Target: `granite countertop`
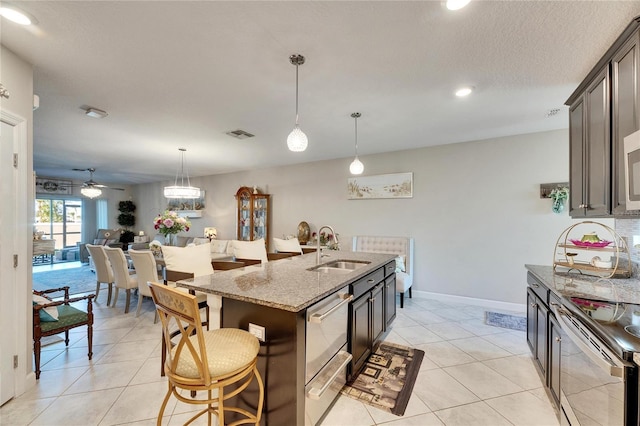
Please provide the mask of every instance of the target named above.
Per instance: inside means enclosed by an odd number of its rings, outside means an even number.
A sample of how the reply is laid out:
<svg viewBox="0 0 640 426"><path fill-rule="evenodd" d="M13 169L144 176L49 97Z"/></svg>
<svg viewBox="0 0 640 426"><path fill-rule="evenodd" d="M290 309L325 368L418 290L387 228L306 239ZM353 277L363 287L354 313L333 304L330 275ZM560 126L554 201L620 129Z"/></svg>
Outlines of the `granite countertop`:
<svg viewBox="0 0 640 426"><path fill-rule="evenodd" d="M321 264L337 260L346 260L367 261L371 263L348 273L324 273L307 270L316 265L316 253L311 253L227 271L216 271L211 275L202 276L177 282L177 286L225 297L294 312L299 312L319 300L392 261L397 255L373 253L337 251L329 251L329 257L322 257Z"/></svg>
<svg viewBox="0 0 640 426"><path fill-rule="evenodd" d="M553 266L533 265L527 265L524 266L536 277L540 280L554 293L560 297L580 297L613 302L618 302L634 304L640 304L640 281L636 278L619 279L606 278L584 275L578 273L554 272Z"/></svg>

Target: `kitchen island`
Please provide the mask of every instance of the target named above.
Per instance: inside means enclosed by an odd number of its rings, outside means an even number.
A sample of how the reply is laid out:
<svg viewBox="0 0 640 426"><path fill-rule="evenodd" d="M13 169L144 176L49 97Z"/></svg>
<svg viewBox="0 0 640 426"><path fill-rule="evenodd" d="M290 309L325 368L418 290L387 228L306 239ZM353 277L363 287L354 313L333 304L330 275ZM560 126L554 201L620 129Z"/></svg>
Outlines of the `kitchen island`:
<svg viewBox="0 0 640 426"><path fill-rule="evenodd" d="M346 287L362 292L362 285L380 285L388 282L393 284L393 301L395 305L394 259L397 255L373 253L330 251L330 256L322 258L321 264L338 260L359 262L363 265L352 271L319 272L312 269L316 266L316 254L312 253L228 271L217 271L212 274L178 282L178 286L215 295L222 297L221 326L248 330L250 323L264 328L264 340L261 344L258 366L265 385L265 404L262 423L266 425L305 425L310 421L305 418L305 407L306 363L305 359L307 324L307 308L333 295ZM250 409L256 395L250 390L243 393L244 400L236 403Z"/></svg>

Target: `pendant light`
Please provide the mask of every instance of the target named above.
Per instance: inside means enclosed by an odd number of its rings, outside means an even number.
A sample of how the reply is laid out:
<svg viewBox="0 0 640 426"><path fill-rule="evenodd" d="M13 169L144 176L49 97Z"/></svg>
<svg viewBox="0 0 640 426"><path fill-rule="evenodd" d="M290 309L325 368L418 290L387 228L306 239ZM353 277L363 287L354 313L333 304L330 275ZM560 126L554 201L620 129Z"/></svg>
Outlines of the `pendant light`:
<svg viewBox="0 0 640 426"><path fill-rule="evenodd" d="M355 158L349 167L351 174L356 175L362 174L364 170L364 166L362 162L358 159L358 148L357 125L357 119L362 115L358 112L351 113L351 116L355 122Z"/></svg>
<svg viewBox="0 0 640 426"><path fill-rule="evenodd" d="M187 185L185 186L184 158L186 150L185 148L179 148L181 155L181 161L180 166L177 172L174 186L168 186L164 187L164 196L167 198L194 199L200 197L200 189L196 187L191 186L188 173L186 175L186 179ZM178 185L178 178L180 175L180 185Z"/></svg>
<svg viewBox="0 0 640 426"><path fill-rule="evenodd" d="M298 67L305 63L305 57L298 54L292 54L289 59L291 63L296 66L296 115L295 126L294 128L287 138L287 145L289 149L294 152L301 152L306 150L308 143L308 139L305 133L300 128L298 122L299 115L298 112Z"/></svg>

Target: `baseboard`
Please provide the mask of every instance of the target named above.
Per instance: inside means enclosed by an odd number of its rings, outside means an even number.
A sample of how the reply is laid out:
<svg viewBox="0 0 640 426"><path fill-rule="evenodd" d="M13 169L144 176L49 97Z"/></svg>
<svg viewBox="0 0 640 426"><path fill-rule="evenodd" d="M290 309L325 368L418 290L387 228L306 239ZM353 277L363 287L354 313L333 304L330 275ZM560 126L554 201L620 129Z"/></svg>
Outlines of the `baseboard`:
<svg viewBox="0 0 640 426"><path fill-rule="evenodd" d="M493 310L511 312L526 313L526 304L522 304L498 301L494 300L474 298L470 297L445 294L421 291L412 290L413 297L432 299L444 302L461 303L489 308Z"/></svg>

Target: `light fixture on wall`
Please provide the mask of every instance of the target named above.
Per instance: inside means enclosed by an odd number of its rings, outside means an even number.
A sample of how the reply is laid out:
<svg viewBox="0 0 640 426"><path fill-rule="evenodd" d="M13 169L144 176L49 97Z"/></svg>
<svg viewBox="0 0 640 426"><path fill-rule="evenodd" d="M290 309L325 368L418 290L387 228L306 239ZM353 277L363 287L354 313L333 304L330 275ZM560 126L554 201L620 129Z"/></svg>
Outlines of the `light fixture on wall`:
<svg viewBox="0 0 640 426"><path fill-rule="evenodd" d="M304 56L297 54L292 54L289 59L291 63L296 66L296 115L295 126L287 138L287 145L289 149L294 152L301 152L307 149L308 143L308 139L305 133L300 128L298 122L299 117L298 110L298 69L300 65L304 64L305 60Z"/></svg>
<svg viewBox="0 0 640 426"><path fill-rule="evenodd" d="M194 199L200 197L200 189L196 187L191 186L188 173L187 172L185 177L184 163L184 158L186 150L185 148L179 148L181 155L181 161L180 166L176 174L175 182L173 186L168 186L164 187L164 196L167 198L190 199ZM178 179L180 176L180 185L178 185ZM186 177L186 186L185 183L185 179Z"/></svg>
<svg viewBox="0 0 640 426"><path fill-rule="evenodd" d="M82 187L80 191L82 195L92 199L97 197L101 195L102 194L102 190L94 186L84 186L86 187Z"/></svg>
<svg viewBox="0 0 640 426"><path fill-rule="evenodd" d="M364 170L364 166L362 162L358 159L358 142L357 123L357 119L362 116L359 112L355 112L350 115L355 120L355 157L349 168L352 175L357 175L362 174Z"/></svg>

